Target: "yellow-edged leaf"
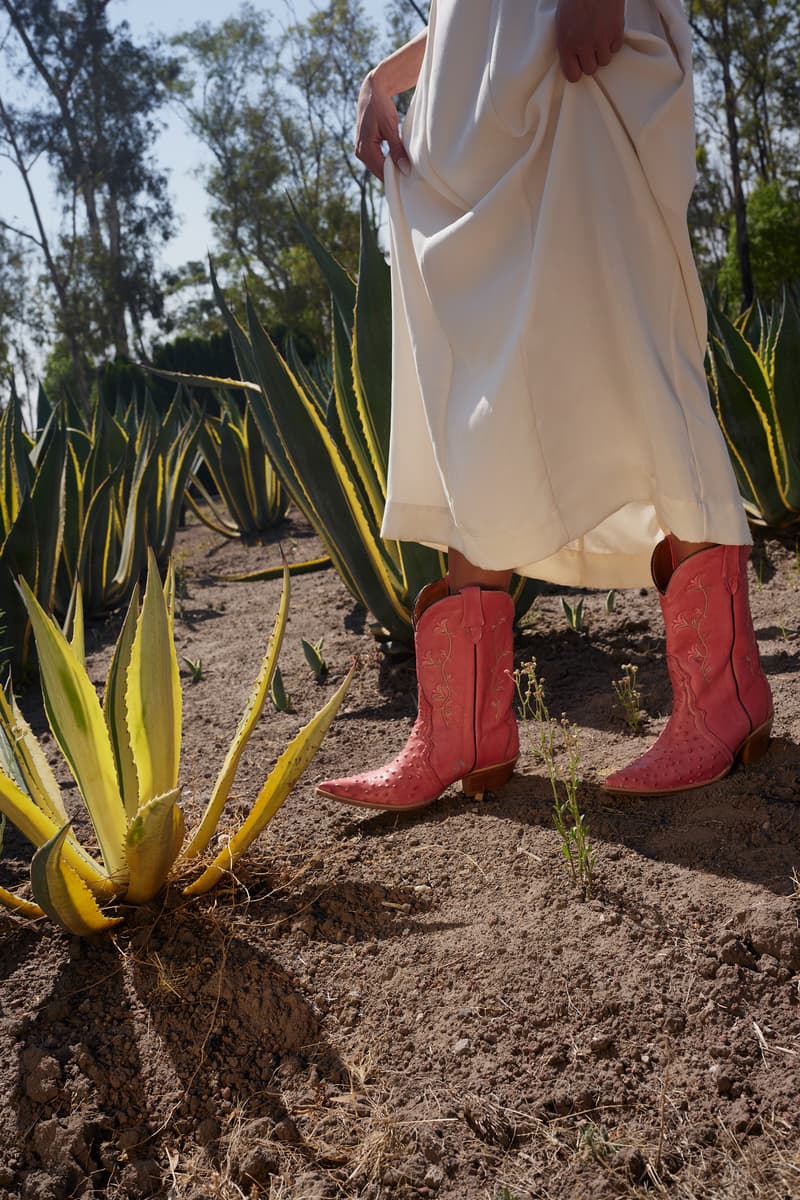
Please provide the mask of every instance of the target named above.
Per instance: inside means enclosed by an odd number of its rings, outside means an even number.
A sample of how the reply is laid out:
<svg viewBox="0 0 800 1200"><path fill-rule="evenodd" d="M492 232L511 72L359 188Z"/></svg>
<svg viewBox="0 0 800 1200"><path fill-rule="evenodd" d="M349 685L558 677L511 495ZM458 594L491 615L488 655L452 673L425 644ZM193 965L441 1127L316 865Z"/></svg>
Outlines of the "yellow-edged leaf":
<svg viewBox="0 0 800 1200"><path fill-rule="evenodd" d="M122 882L125 875L124 840L127 825L111 743L99 700L86 672L58 626L43 610L25 581L20 579L20 587L35 635L45 709L51 730L72 771L91 817L108 875Z"/></svg>
<svg viewBox="0 0 800 1200"><path fill-rule="evenodd" d="M86 936L106 930L119 923L121 918L109 918L103 914L88 887L66 861L62 853L69 829L67 825L35 852L31 865L31 885L36 902L48 916L65 930L78 936Z"/></svg>
<svg viewBox="0 0 800 1200"><path fill-rule="evenodd" d="M181 788L176 788L166 795L158 796L142 807L131 822L126 839L130 878L125 900L130 903L141 904L151 900L165 884L170 870L178 855L183 840L184 820L182 811L177 802L181 794Z"/></svg>
<svg viewBox="0 0 800 1200"><path fill-rule="evenodd" d="M47 914L37 905L23 898L18 896L4 888L0 887L0 905L16 912L22 916L31 919L35 919L43 917Z"/></svg>
<svg viewBox="0 0 800 1200"><path fill-rule="evenodd" d="M212 888L232 867L274 816L313 758L346 694L354 673L353 667L337 691L322 709L295 736L278 760L263 787L250 813L228 843L196 881L185 888L184 893L188 895L203 894Z"/></svg>
<svg viewBox="0 0 800 1200"><path fill-rule="evenodd" d="M138 810L139 782L128 730L126 702L127 677L139 611L139 583L134 586L127 612L115 648L105 685L103 704L103 711L112 745L126 816L130 822Z"/></svg>
<svg viewBox="0 0 800 1200"><path fill-rule="evenodd" d="M71 620L71 628L69 634L70 644L79 662L85 666L85 631L84 610L82 594L82 590L78 582L73 593L70 616Z"/></svg>
<svg viewBox="0 0 800 1200"><path fill-rule="evenodd" d="M204 852L216 827L230 791L242 753L253 729L263 709L278 659L287 619L290 599L291 582L288 568L284 563L283 572L283 587L279 607L274 626L258 675L215 785L202 819L184 854L184 858L193 858Z"/></svg>
<svg viewBox="0 0 800 1200"><path fill-rule="evenodd" d="M132 752L139 781L139 806L174 790L178 781L181 735L182 698L177 657L175 650L169 611L153 551L148 548L148 578L131 653L126 692L127 719Z"/></svg>
<svg viewBox="0 0 800 1200"><path fill-rule="evenodd" d="M28 791L38 806L60 826L68 820L59 786L37 739L18 707L12 693L10 702L0 687L0 722L14 750L16 765Z"/></svg>
<svg viewBox="0 0 800 1200"><path fill-rule="evenodd" d="M24 792L4 772L0 771L0 810L34 846L40 847L58 833L60 825L40 809L31 797ZM65 859L97 895L111 897L118 890L91 857L78 844L68 841L62 850Z"/></svg>

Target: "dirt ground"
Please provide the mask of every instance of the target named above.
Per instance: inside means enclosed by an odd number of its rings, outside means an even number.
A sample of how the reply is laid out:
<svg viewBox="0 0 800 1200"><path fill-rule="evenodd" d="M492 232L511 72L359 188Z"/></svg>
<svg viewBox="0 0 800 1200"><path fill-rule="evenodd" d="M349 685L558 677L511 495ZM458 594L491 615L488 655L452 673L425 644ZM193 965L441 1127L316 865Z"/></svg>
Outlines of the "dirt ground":
<svg viewBox="0 0 800 1200"><path fill-rule="evenodd" d="M757 633L777 701L774 743L764 761L708 789L670 799L611 800L598 787L605 773L639 754L663 725L670 702L660 618L654 593L620 592L610 614L600 593L585 594L586 632L569 630L556 588L542 595L518 634L518 662L536 657L552 714L566 713L580 728L582 803L597 853L595 896L586 902L565 872L552 822L550 780L528 749L510 786L486 803L466 802L455 788L427 811L404 819L347 808L315 795L315 780L385 760L402 745L415 712L412 667L380 656L366 622L333 571L296 578L281 666L294 713L265 713L241 768L231 807L248 806L287 739L331 693L355 656L363 663L344 708L305 778L242 864L237 880L193 902L175 890L93 944L0 914L0 1197L45 1200L72 1197L440 1198L444 1200L556 1200L630 1196L787 1200L800 1193L800 885L800 699L798 695L800 566L794 540L758 539L750 578ZM224 756L272 626L281 584L215 583L209 573L254 568L277 558L274 538L253 546L225 543L196 524L179 535L179 653L203 665L198 683L185 671L184 797L190 814L203 802ZM611 686L627 662L637 663L648 721L641 738L628 730ZM101 683L118 623L114 618L89 627L92 674ZM17 886L27 876L27 847L8 830L0 882ZM318 543L296 516L277 531L292 557L310 557ZM301 656L300 637L323 638L330 676L318 685ZM44 722L33 688L23 704L38 730Z"/></svg>

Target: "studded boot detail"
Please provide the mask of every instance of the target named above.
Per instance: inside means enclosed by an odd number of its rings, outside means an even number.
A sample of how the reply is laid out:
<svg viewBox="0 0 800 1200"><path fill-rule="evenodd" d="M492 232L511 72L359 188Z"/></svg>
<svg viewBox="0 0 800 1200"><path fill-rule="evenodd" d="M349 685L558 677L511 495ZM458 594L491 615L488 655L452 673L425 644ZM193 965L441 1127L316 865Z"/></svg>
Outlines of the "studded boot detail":
<svg viewBox="0 0 800 1200"><path fill-rule="evenodd" d="M666 658L674 696L673 715L652 748L630 765L608 777L604 790L617 794L660 795L697 788L726 776L738 761L746 763L762 757L769 745L773 714L771 691L762 669L749 606L747 580L748 546L716 546L697 552L673 569L670 543L668 538L657 545L652 564L653 579L658 588L666 629Z"/></svg>
<svg viewBox="0 0 800 1200"><path fill-rule="evenodd" d="M317 785L320 794L349 804L380 809L411 811L430 805L452 784L460 779L465 795L481 798L486 791L498 789L510 779L519 751L518 729L513 709L513 602L507 593L471 586L449 596L446 578L425 587L417 598L414 614L419 713L405 747L388 765L351 777L327 781Z"/></svg>

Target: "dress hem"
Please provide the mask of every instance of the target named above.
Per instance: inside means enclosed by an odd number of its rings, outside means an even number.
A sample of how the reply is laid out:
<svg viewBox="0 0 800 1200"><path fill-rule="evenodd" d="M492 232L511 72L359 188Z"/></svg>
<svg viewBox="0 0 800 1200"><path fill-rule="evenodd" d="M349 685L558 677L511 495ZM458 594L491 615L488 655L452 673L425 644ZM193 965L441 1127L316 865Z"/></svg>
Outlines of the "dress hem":
<svg viewBox="0 0 800 1200"><path fill-rule="evenodd" d="M556 545L543 541L536 545L521 546L523 530L505 530L489 536L474 535L455 525L448 509L391 502L387 506L381 531L382 537L402 541L414 541L439 551L455 548L477 566L487 570L514 570L517 574L565 586L608 589L651 586L650 555L661 537L669 530L685 541L737 545L752 544L752 539L743 506L711 503L707 506L679 500L662 501L656 534L645 547L639 540L637 552L626 554L612 548L587 548L586 541L591 539L592 529L587 529Z"/></svg>

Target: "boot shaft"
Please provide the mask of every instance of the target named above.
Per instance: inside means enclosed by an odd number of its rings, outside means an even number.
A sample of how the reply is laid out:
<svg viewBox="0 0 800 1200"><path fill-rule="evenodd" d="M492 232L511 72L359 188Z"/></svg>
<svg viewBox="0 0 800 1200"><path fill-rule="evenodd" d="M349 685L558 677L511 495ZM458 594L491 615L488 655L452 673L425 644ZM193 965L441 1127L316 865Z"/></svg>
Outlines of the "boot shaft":
<svg viewBox="0 0 800 1200"><path fill-rule="evenodd" d="M431 765L442 778L451 773L455 757L465 772L512 759L518 755L517 723L513 711L513 601L507 593L468 586L455 595L444 594L439 582L422 591L415 606L415 641L420 714L430 748Z"/></svg>
<svg viewBox="0 0 800 1200"><path fill-rule="evenodd" d="M709 730L726 744L737 745L768 718L772 710L769 688L761 668L749 606L746 570L750 547L720 545L698 552L673 569L660 598L667 636L667 662L677 704L690 702L685 689L691 689L691 702L704 711Z"/></svg>

